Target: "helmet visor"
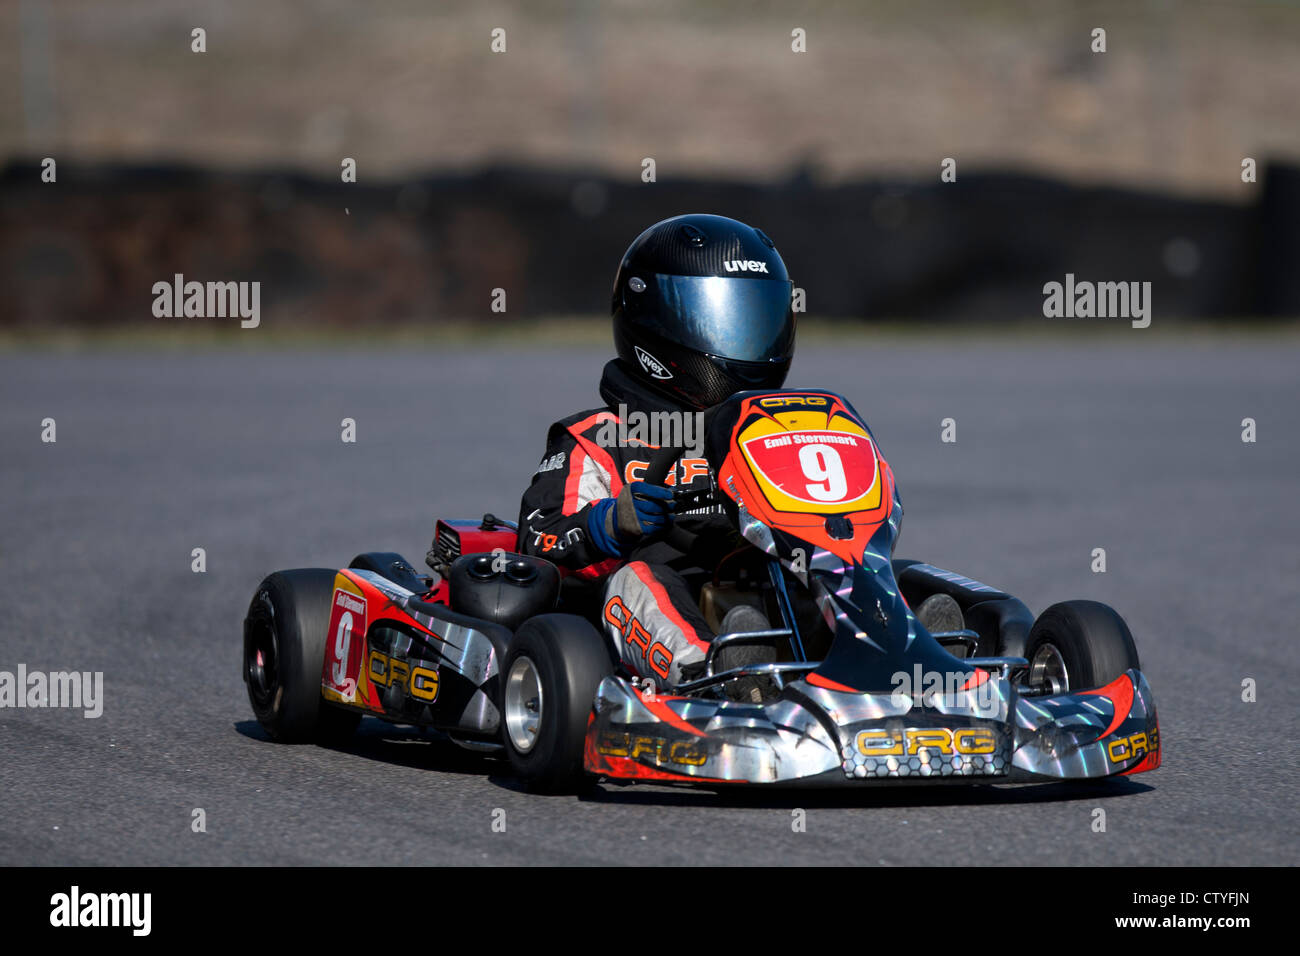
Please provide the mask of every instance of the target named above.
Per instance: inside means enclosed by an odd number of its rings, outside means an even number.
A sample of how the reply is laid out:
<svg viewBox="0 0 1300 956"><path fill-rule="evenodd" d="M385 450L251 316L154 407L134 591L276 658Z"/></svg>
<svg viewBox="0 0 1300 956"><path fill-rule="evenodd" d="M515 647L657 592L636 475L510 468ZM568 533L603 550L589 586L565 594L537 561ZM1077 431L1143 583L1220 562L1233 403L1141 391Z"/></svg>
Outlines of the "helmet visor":
<svg viewBox="0 0 1300 956"><path fill-rule="evenodd" d="M657 286L659 314L639 313L634 307L637 294L626 295L625 313L650 331L693 350L728 359L747 362L765 362L788 359L793 349L794 323L791 308L792 284L788 280L664 275L658 274L653 277Z"/></svg>

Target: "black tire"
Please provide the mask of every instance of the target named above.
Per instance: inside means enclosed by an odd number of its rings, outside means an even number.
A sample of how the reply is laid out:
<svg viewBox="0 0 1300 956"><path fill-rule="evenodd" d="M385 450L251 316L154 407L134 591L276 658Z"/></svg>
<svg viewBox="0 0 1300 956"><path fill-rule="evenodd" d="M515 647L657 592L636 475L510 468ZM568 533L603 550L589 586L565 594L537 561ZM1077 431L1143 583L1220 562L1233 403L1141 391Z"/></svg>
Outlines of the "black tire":
<svg viewBox="0 0 1300 956"><path fill-rule="evenodd" d="M514 771L532 791L552 793L575 793L590 784L583 761L586 730L598 684L614 671L606 640L588 620L574 615L548 614L535 617L522 624L511 642L502 674L502 740ZM540 692L540 712L532 723L533 733L528 733L529 720L514 721L512 713L524 714L511 701L537 699L530 689L528 666L532 668ZM520 742L531 740L530 746Z"/></svg>
<svg viewBox="0 0 1300 956"><path fill-rule="evenodd" d="M361 713L323 703L320 690L335 572L328 569L298 569L276 572L264 579L255 593L244 622L243 675L254 714L265 731L278 743L340 743L352 735L360 721Z"/></svg>
<svg viewBox="0 0 1300 956"><path fill-rule="evenodd" d="M1130 631L1122 617L1109 606L1095 601L1075 600L1052 605L1039 616L1029 634L1024 655L1031 663L1030 680L1034 679L1034 663L1039 656L1050 660L1049 647L1054 647L1059 654L1068 676L1064 690L1077 691L1093 689L1107 685L1131 668L1140 669L1139 657Z"/></svg>

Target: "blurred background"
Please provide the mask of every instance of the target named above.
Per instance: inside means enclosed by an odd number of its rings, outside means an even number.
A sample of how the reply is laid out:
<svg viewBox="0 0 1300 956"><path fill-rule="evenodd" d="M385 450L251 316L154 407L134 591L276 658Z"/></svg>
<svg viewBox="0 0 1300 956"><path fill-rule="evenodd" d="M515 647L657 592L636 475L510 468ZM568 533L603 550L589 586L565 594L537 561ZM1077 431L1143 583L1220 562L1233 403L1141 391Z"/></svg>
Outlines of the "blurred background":
<svg viewBox="0 0 1300 956"><path fill-rule="evenodd" d="M639 230L667 215L699 210L743 218L774 236L811 315L852 320L1042 320L1043 283L1056 280L1152 281L1155 320L1281 318L1300 316L1300 9L1292 2L808 2L535 0L525 3L316 0L10 0L0 17L0 328L19 337L51 330L177 325L152 316L152 285L180 273L189 281L261 281L263 328L506 322L539 317L605 315L616 259ZM506 313L490 310L495 288L507 290ZM341 181L343 159L356 160L356 183ZM955 159L956 182L940 181L944 159ZM204 29L206 52L192 52L194 28ZM56 181L42 182L44 159L55 159ZM1105 53L1093 52L1095 28L1105 29Z"/></svg>

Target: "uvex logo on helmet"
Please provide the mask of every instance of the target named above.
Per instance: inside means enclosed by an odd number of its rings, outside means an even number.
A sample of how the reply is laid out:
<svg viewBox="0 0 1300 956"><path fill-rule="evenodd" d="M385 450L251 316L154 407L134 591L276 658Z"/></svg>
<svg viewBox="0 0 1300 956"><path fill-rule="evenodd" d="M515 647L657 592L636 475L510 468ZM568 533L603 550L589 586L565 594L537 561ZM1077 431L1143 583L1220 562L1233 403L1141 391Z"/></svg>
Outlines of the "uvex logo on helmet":
<svg viewBox="0 0 1300 956"><path fill-rule="evenodd" d="M673 378L672 373L657 359L639 346L635 346L635 352L643 369L654 378L660 380L667 380Z"/></svg>
<svg viewBox="0 0 1300 956"><path fill-rule="evenodd" d="M767 262L752 260L726 260L723 264L727 272L757 272L768 273Z"/></svg>

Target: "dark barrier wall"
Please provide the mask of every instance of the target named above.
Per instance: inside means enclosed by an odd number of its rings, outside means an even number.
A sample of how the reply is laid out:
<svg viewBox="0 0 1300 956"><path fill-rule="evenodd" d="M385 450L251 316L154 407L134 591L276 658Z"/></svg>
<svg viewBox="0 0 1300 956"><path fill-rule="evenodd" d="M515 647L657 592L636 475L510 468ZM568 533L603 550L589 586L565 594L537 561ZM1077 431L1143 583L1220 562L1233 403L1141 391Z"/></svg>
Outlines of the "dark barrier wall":
<svg viewBox="0 0 1300 956"><path fill-rule="evenodd" d="M774 184L686 181L629 184L575 173L506 168L382 185L332 183L276 173L220 173L182 168L57 167L57 182L43 184L39 165L21 162L0 173L0 324L25 328L152 321L153 285L180 273L189 281L261 281L262 313L273 321L330 323L492 318L493 289L505 289L506 317L605 312L617 258L640 230L666 216L689 211L715 212L749 221L773 235L811 314L857 318L1012 319L1042 315L1044 283L1074 274L1077 280L1151 282L1154 317L1297 316L1300 308L1300 169L1274 165L1263 174L1252 206L1107 188L1086 188L1023 175L963 174L958 183L863 183L827 186L799 176Z"/></svg>

